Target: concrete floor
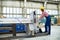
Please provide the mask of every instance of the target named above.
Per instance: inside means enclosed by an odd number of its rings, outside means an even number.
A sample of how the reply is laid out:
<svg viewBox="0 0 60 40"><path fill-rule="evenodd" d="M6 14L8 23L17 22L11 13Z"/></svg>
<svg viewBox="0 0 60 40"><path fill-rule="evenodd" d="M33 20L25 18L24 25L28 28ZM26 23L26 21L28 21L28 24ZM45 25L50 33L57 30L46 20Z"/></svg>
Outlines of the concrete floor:
<svg viewBox="0 0 60 40"><path fill-rule="evenodd" d="M60 26L52 26L51 33L51 35L41 36L28 38L17 38L5 39L0 39L1 40L60 40ZM12 36L12 34L6 34L4 35L0 35L0 38L5 36L5 37ZM17 34L18 36L20 35L18 34ZM8 35L9 36L7 36L7 35Z"/></svg>

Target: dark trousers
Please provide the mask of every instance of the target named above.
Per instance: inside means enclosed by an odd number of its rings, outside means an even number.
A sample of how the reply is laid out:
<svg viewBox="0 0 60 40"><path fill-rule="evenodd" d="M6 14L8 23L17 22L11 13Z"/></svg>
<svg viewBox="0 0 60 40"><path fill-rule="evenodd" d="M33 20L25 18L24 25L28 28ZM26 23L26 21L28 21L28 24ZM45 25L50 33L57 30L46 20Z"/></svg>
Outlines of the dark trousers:
<svg viewBox="0 0 60 40"><path fill-rule="evenodd" d="M51 32L51 26L49 25L45 25L45 32L48 32L49 35Z"/></svg>
<svg viewBox="0 0 60 40"><path fill-rule="evenodd" d="M46 19L45 28L45 32L48 32L49 35L51 32L51 19L49 15Z"/></svg>

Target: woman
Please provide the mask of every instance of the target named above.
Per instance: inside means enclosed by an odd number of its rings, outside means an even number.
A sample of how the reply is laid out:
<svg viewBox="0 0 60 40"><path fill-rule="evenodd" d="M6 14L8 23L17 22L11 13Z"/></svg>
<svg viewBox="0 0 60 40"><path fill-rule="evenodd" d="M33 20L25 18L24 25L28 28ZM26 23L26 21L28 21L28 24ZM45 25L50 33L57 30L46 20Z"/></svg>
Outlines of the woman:
<svg viewBox="0 0 60 40"><path fill-rule="evenodd" d="M45 11L43 6L41 7L40 8L40 9L42 13L40 17L41 20L44 16L46 19L45 28L45 32L49 32L47 33L50 34L51 28L51 18L49 14Z"/></svg>

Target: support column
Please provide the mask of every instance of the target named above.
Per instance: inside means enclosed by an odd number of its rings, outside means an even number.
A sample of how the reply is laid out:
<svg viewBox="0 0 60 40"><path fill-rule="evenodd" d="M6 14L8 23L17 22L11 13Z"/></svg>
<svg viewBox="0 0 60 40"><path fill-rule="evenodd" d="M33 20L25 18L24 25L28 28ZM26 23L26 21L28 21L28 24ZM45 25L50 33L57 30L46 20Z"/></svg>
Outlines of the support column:
<svg viewBox="0 0 60 40"><path fill-rule="evenodd" d="M60 7L59 9L60 5L60 4L57 6L58 10L58 15L57 24L60 25Z"/></svg>
<svg viewBox="0 0 60 40"><path fill-rule="evenodd" d="M16 37L16 24L14 23L12 28L13 32L13 37Z"/></svg>
<svg viewBox="0 0 60 40"><path fill-rule="evenodd" d="M44 4L45 9L47 9L47 1L45 1Z"/></svg>
<svg viewBox="0 0 60 40"><path fill-rule="evenodd" d="M2 0L0 2L0 16L2 16Z"/></svg>
<svg viewBox="0 0 60 40"><path fill-rule="evenodd" d="M26 16L27 12L26 5L27 0L24 0L24 2L23 13L22 12L23 17L28 17Z"/></svg>

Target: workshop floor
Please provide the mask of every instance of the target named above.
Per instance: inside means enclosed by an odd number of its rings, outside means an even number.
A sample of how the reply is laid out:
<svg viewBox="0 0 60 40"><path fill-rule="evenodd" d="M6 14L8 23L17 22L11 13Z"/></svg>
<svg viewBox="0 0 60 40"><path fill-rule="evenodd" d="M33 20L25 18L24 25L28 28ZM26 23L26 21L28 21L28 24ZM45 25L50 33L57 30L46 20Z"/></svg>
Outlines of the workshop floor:
<svg viewBox="0 0 60 40"><path fill-rule="evenodd" d="M1 40L60 40L60 26L52 26L51 33L51 35L40 36L28 38L18 38L20 37L16 38L12 38L6 39L8 38L4 39L6 38L3 39L0 39ZM7 34L3 35L0 35L0 38L5 37L12 36L12 34ZM22 34L17 34L17 36L21 35Z"/></svg>

